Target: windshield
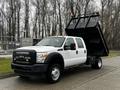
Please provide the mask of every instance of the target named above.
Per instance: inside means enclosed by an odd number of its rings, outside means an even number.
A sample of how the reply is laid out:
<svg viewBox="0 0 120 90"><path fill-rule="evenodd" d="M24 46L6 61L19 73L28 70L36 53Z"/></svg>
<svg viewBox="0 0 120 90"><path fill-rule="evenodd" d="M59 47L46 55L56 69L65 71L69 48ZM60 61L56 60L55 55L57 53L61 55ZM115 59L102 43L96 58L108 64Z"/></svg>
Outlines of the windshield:
<svg viewBox="0 0 120 90"><path fill-rule="evenodd" d="M49 37L47 38L46 38L42 40L37 44L35 45L38 46L47 46L60 47L63 45L65 38L63 37Z"/></svg>

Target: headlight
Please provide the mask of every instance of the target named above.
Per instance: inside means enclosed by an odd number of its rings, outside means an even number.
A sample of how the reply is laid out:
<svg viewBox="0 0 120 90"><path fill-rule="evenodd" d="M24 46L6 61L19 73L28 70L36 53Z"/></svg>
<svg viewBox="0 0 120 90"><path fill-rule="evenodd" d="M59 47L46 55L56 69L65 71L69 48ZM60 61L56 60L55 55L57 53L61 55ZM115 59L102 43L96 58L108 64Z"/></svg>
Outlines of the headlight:
<svg viewBox="0 0 120 90"><path fill-rule="evenodd" d="M44 63L45 60L48 55L48 53L37 53L37 61L35 62L40 63Z"/></svg>

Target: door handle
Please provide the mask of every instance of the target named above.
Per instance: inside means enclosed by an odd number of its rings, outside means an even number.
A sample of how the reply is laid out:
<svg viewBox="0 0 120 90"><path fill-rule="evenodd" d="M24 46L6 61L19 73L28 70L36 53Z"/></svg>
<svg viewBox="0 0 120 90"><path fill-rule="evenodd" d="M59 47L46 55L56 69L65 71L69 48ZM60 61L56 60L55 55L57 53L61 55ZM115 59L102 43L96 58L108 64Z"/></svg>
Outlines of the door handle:
<svg viewBox="0 0 120 90"><path fill-rule="evenodd" d="M84 49L84 53L87 53L86 49L85 51Z"/></svg>
<svg viewBox="0 0 120 90"><path fill-rule="evenodd" d="M76 50L76 54L78 54L78 50Z"/></svg>

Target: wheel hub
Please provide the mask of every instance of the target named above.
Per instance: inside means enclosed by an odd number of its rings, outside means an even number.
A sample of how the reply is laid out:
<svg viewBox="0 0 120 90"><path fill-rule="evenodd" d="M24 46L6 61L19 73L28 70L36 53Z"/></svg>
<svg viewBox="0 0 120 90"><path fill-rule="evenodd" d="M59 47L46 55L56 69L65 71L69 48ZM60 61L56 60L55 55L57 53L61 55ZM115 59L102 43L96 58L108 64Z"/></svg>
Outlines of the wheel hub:
<svg viewBox="0 0 120 90"><path fill-rule="evenodd" d="M56 81L59 77L60 75L60 70L59 69L55 67L55 68L52 69L51 76L52 74L52 79Z"/></svg>
<svg viewBox="0 0 120 90"><path fill-rule="evenodd" d="M102 66L102 62L100 60L98 63L99 68L100 67Z"/></svg>

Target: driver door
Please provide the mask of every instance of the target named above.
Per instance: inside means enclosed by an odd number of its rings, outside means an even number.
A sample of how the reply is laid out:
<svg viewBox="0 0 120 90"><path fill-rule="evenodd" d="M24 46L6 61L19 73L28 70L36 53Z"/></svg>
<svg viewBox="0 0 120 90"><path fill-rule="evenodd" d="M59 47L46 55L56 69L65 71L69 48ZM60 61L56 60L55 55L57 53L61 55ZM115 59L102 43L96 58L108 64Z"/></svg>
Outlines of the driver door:
<svg viewBox="0 0 120 90"><path fill-rule="evenodd" d="M76 43L74 42L76 41L72 38L67 38L67 39L64 45L64 52L65 62L65 66L70 66L75 65L77 59L76 56L76 45L75 45L75 49L73 49L75 50L71 49L71 45Z"/></svg>

